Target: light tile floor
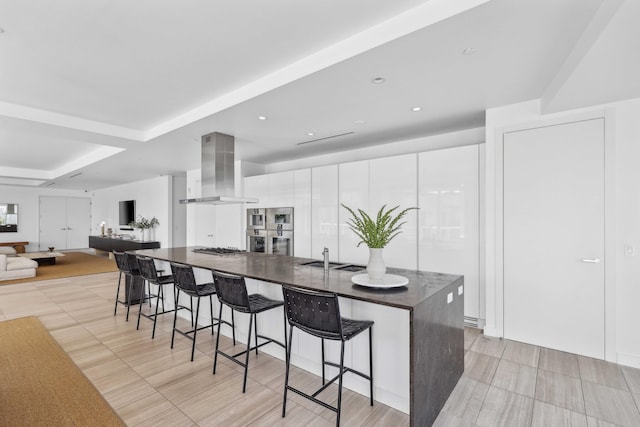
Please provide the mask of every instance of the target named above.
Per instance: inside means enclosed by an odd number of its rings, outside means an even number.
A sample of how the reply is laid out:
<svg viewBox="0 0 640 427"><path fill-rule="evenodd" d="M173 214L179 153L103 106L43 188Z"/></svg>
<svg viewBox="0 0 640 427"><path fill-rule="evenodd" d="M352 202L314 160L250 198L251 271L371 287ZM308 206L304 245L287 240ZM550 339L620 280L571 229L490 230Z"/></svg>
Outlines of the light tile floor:
<svg viewBox="0 0 640 427"><path fill-rule="evenodd" d="M143 318L139 332L135 328L136 315L126 323L124 306L119 307L117 316L113 317L113 302L117 280L117 272L72 278L0 286L0 320L30 315L38 316L56 339L121 416L128 425L151 426L329 426L335 424L335 417L331 412L297 396L292 396L287 407L287 417L282 419L281 412L284 363L264 354L252 358L246 395L241 393L242 368L226 360L220 360L217 375L211 374L215 338L205 332L199 336L195 362L189 362L190 342L177 336L174 350L170 349L171 317L160 317L155 341L150 339L151 322ZM479 330L467 328L465 332L465 372L436 421L435 426L640 426L640 370L545 348L483 336ZM408 425L408 416L379 403L370 408L367 397L346 390L343 399L343 426L391 426ZM318 378L301 370L293 369L291 379L309 389L317 383ZM320 394L335 403L335 388ZM230 340L225 340L224 345L231 346Z"/></svg>

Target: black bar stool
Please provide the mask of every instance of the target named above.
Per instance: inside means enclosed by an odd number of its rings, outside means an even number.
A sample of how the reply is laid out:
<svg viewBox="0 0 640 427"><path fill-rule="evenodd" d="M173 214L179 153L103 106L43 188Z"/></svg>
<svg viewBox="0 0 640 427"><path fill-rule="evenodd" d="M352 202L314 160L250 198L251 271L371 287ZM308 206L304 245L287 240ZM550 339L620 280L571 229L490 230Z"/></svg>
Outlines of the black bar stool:
<svg viewBox="0 0 640 427"><path fill-rule="evenodd" d="M220 324L221 322L233 327L233 317L231 323L214 318L213 309L212 297L216 292L214 283L196 284L193 268L190 266L177 263L171 263L171 267L176 287L175 306L179 309L183 308L189 310L189 308L183 306L179 306L179 295L182 291L191 298L196 297L197 301L195 319L195 323L193 316L193 308L191 305L192 321L192 329L187 331L182 331L176 328L177 316L178 310L175 311L171 344L173 349L175 333L177 332L192 341L191 361L193 362L196 342L197 331L211 327L211 334L214 335L214 326ZM209 297L210 302L211 324L209 325L198 327L198 320L200 305L200 299L203 297ZM232 338L235 345L235 331ZM188 335L193 333L193 336Z"/></svg>
<svg viewBox="0 0 640 427"><path fill-rule="evenodd" d="M287 352L282 417L285 417L286 409L287 391L290 390L324 407L337 413L336 426L340 424L342 392L342 378L345 372L352 372L370 381L370 403L373 407L372 340L372 331L373 321L352 320L340 317L338 296L334 293L314 291L283 286L283 291L286 317L290 325ZM302 331L320 338L322 346L322 366L323 386L310 395L303 392L293 387L288 384L290 366L292 334L295 326ZM345 343L367 329L369 330L369 375L344 366L344 357ZM325 361L324 343L325 339L341 342L340 364ZM339 380L338 391L338 405L334 407L316 398L316 396L337 380ZM339 369L339 373L327 383L325 380L325 364Z"/></svg>
<svg viewBox="0 0 640 427"><path fill-rule="evenodd" d="M127 254L123 252L113 251L117 266L119 270L119 277L114 312L114 316L116 316L118 304L123 304L127 306L126 322L128 321L132 295L133 291L133 283L135 278L140 276L140 271L137 265L137 261L135 264L130 264ZM126 291L126 301L121 301L119 297L122 275L124 274L126 283L127 277L129 280Z"/></svg>
<svg viewBox="0 0 640 427"><path fill-rule="evenodd" d="M154 339L158 314L159 315L175 312L176 308L169 310L165 310L164 301L164 285L174 285L174 279L172 275L158 275L154 260L151 258L143 256L137 256L137 261L142 278L146 281L149 287L149 300L154 297L156 298L155 314L146 314L142 313L142 304L140 304L139 309L137 325L137 329L139 329L141 315L148 319L153 320L153 326L152 339ZM150 285L152 284L158 286L158 291L157 296L152 295L150 291ZM141 301L144 296L144 286L141 286L140 299ZM159 305L162 304L162 311L158 312Z"/></svg>
<svg viewBox="0 0 640 427"><path fill-rule="evenodd" d="M213 370L213 374L216 374L217 358L219 354L236 363L244 368L243 392L245 394L249 361L249 354L253 349L258 355L258 348L270 343L274 343L286 349L286 320L285 323L285 340L284 344L274 339L258 334L257 328L257 314L278 307L283 306L283 302L270 299L260 294L248 294L245 282L244 277L213 272L213 276L216 289L216 294L220 303L220 312L219 317L222 318L223 305L229 306L233 317L234 311L250 314L249 319L249 327L247 339L247 346L244 351L231 355L219 350L220 328L220 324L218 324L218 334L216 340L216 350L214 358ZM252 328L255 336L255 346L251 347ZM236 358L245 354L245 360L243 363ZM264 339L264 343L258 344L258 338Z"/></svg>

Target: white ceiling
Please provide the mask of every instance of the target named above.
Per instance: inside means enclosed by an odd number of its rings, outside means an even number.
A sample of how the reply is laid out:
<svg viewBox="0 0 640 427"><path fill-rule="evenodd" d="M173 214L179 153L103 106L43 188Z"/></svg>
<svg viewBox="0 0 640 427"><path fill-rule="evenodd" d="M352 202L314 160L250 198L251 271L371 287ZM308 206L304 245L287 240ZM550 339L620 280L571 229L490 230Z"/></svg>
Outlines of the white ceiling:
<svg viewBox="0 0 640 427"><path fill-rule="evenodd" d="M640 16L640 10L633 0L417 0L324 0L320 2L294 0L194 1L189 2L104 0L94 1L0 0L0 139L0 184L52 185L56 188L92 190L166 174L176 174L200 167L200 135L216 131L236 135L236 158L263 164L482 126L486 108L543 97L547 108L553 111L640 96L636 42L640 37L634 24ZM298 146L297 143L344 133L349 135ZM374 86L371 79L382 76L386 83ZM612 66L602 67L601 57L605 55ZM469 47L476 51L467 55L461 53Z"/></svg>

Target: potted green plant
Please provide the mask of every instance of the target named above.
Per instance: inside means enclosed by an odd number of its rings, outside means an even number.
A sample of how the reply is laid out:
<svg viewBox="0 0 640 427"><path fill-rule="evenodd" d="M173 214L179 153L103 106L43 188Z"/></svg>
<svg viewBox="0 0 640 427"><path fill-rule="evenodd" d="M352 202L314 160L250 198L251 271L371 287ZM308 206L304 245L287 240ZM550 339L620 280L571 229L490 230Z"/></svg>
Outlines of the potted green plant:
<svg viewBox="0 0 640 427"><path fill-rule="evenodd" d="M159 223L158 219L155 216L150 219L144 217L140 217L135 221L128 225L132 227L141 230L142 237L141 240L148 240L148 236L145 236L145 230L149 230L155 228Z"/></svg>
<svg viewBox="0 0 640 427"><path fill-rule="evenodd" d="M341 205L348 210L351 216L347 221L349 228L361 239L357 246L359 246L363 243L367 245L370 253L367 271L370 280L379 280L383 279L386 272L386 268L382 256L382 250L391 240L401 233L401 227L406 222L401 222L409 211L418 208L413 207L404 209L394 215L399 206L388 209L386 209L386 204L382 206L374 218L361 209L354 210L343 204Z"/></svg>

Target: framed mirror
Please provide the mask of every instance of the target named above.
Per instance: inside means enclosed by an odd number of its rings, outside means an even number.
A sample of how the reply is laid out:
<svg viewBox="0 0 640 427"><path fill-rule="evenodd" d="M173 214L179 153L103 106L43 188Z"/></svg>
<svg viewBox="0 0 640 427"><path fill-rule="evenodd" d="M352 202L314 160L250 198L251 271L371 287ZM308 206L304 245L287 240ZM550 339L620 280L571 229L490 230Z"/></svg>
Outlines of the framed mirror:
<svg viewBox="0 0 640 427"><path fill-rule="evenodd" d="M18 232L18 204L12 204L0 203L0 232Z"/></svg>

